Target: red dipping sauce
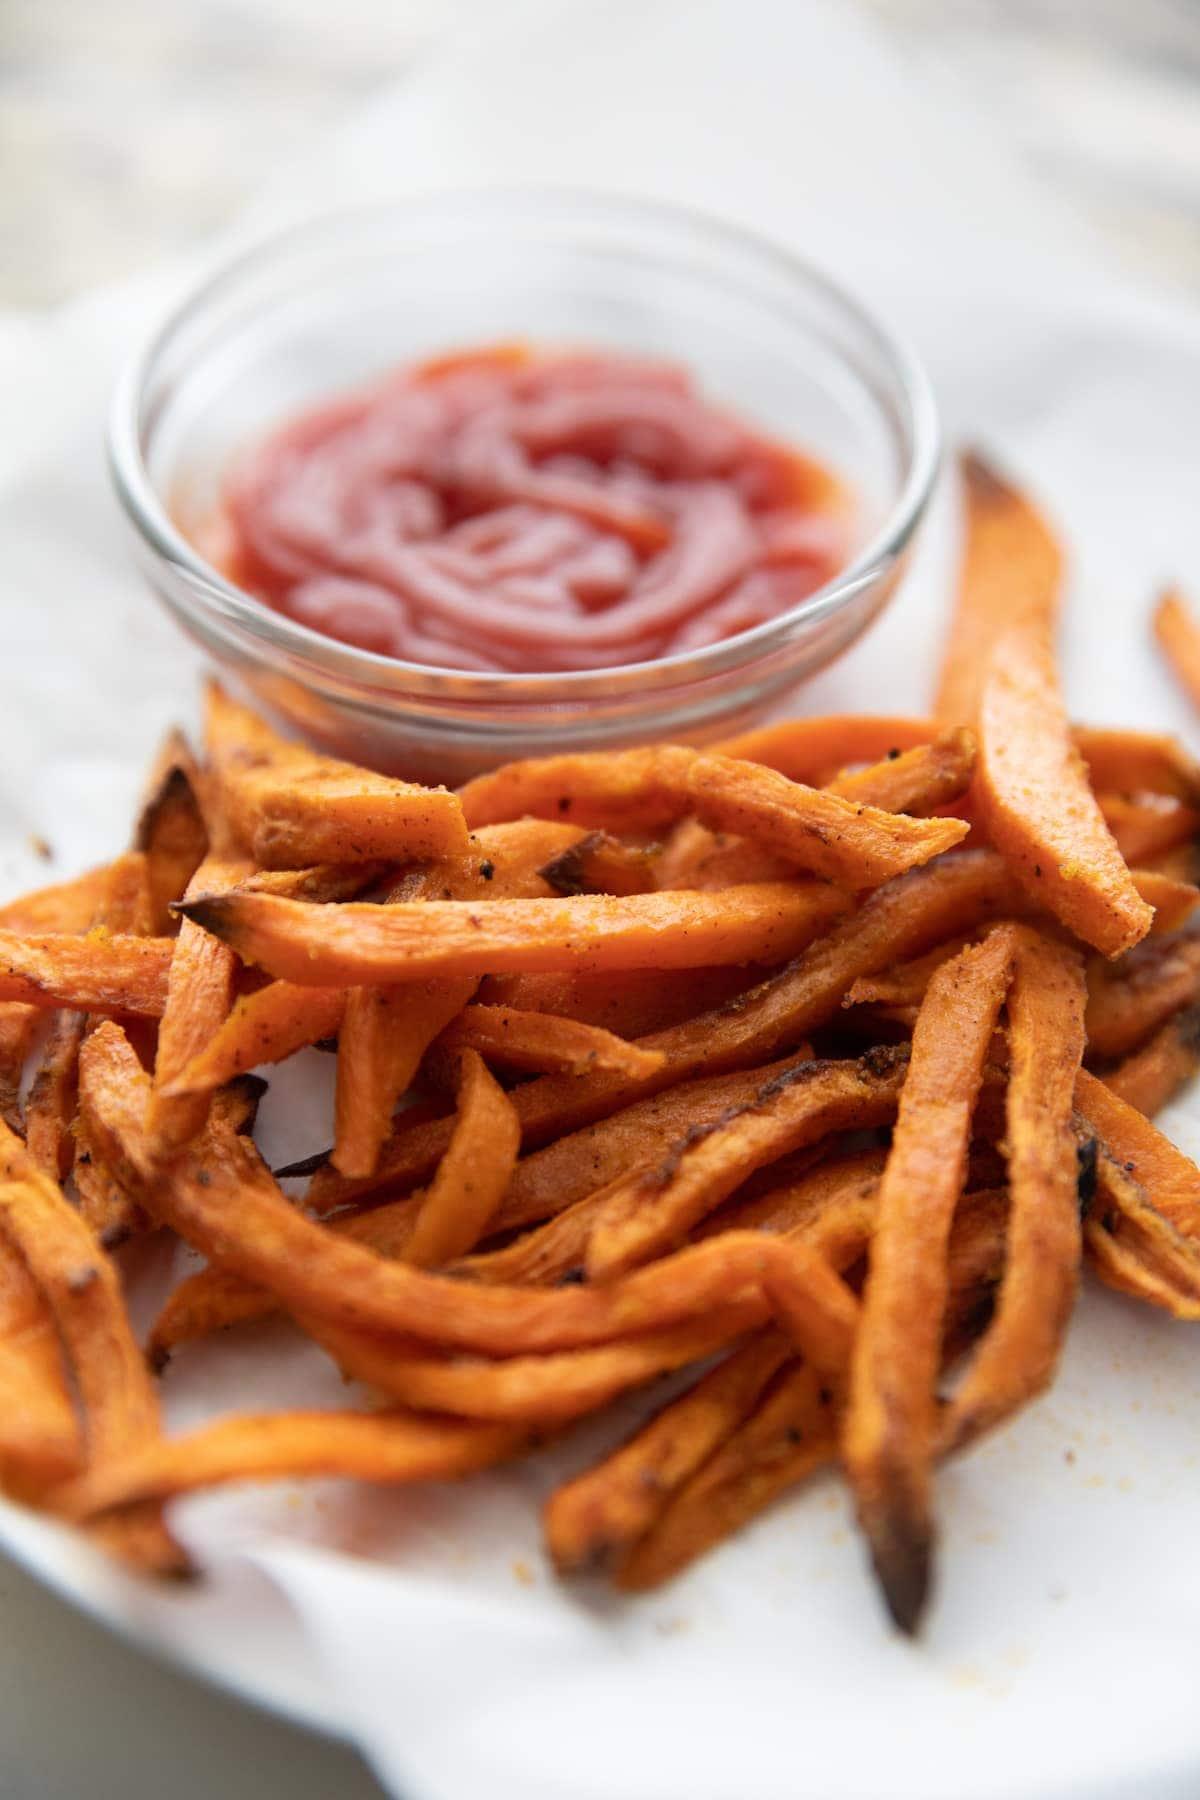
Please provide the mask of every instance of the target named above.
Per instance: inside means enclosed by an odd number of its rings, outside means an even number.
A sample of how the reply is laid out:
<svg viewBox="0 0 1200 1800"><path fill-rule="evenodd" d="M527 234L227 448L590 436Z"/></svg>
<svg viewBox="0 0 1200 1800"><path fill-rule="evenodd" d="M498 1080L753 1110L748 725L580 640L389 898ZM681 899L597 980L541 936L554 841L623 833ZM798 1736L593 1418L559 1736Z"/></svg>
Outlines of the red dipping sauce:
<svg viewBox="0 0 1200 1800"><path fill-rule="evenodd" d="M845 492L825 469L703 400L684 368L607 352L543 353L515 344L444 357L401 369L373 391L328 404L285 425L239 460L225 484L221 564L230 577L291 619L356 647L428 665L472 671L571 671L651 660L715 643L788 611L824 584L848 556Z"/></svg>

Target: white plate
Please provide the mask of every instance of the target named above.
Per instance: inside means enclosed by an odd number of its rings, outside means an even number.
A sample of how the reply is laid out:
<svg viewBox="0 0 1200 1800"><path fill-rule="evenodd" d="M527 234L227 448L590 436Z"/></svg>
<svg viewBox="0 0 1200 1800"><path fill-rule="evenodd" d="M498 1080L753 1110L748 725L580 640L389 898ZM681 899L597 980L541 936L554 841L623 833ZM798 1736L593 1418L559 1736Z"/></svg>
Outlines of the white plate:
<svg viewBox="0 0 1200 1800"><path fill-rule="evenodd" d="M45 1524L0 1508L0 1545L97 1618L249 1698L356 1740L411 1800L604 1800L863 1799L977 1800L1194 1795L1200 1776L1200 1730L1192 1670L1200 1628L1200 1567L1195 1554L1200 1338L1098 1290L1085 1296L1059 1383L1048 1398L940 1480L941 1584L924 1643L913 1649L887 1633L838 1487L816 1482L660 1596L621 1606L555 1587L538 1560L536 1507L555 1471L545 1459L459 1489L373 1496L333 1487L213 1496L180 1508L181 1530L218 1570L208 1594L164 1595L123 1580ZM803 244L908 328L929 361L950 428L996 449L1046 499L1075 552L1064 648L1068 694L1078 717L1200 732L1154 659L1145 619L1151 585L1174 571L1200 588L1200 326L1191 313L1127 295L1115 276L1068 246L1074 234L956 117L948 130L932 105L913 106L885 61L838 9L614 0L601 11L443 63L373 109L265 202L258 217L418 186L545 174L701 202ZM32 830L50 836L65 868L101 858L122 840L141 769L158 732L192 701L192 665L127 570L98 456L99 419L114 360L146 312L146 292L103 297L38 330L0 331L0 543L6 654L0 661L0 880L8 891L46 877L25 845ZM927 694L946 606L946 514L903 598L862 646L804 696L810 710L918 708ZM222 1407L333 1393L315 1360L289 1356L281 1368L236 1338L205 1361L182 1359L167 1386L175 1423L194 1415L202 1388ZM1200 1151L1200 1111L1189 1101L1168 1122L1186 1149ZM309 1148L325 1124L300 1110Z"/></svg>

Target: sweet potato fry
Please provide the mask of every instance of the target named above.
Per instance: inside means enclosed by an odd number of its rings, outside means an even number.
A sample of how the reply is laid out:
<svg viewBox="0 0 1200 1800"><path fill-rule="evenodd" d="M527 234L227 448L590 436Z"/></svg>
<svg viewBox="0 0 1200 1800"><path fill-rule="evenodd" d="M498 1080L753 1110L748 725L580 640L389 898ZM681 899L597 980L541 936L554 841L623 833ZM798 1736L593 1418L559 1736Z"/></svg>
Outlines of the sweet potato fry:
<svg viewBox="0 0 1200 1800"><path fill-rule="evenodd" d="M198 799L200 776L190 748L180 732L172 730L164 741L149 776L134 832L133 848L145 855L150 903L150 920L146 928L149 935L172 935L179 924L170 910L171 903L181 898L208 850L207 832Z"/></svg>
<svg viewBox="0 0 1200 1800"><path fill-rule="evenodd" d="M942 965L956 956L974 940L971 936L956 934L923 955L857 979L844 996L843 1007L864 1005L903 1006L919 1006L925 996L930 980Z"/></svg>
<svg viewBox="0 0 1200 1800"><path fill-rule="evenodd" d="M707 969L673 970L636 970L574 975L569 974L487 977L480 985L478 997L481 1004L512 1006L518 1010L558 1016L607 1030L629 1040L664 1030L698 1014L724 1005L761 979L761 972L732 966Z"/></svg>
<svg viewBox="0 0 1200 1800"><path fill-rule="evenodd" d="M334 1329L318 1321L305 1324L346 1374L414 1407L466 1417L542 1426L564 1424L661 1375L707 1357L762 1323L767 1311L765 1300L757 1298L709 1309L703 1319L644 1332L627 1341L542 1355L520 1355L498 1361L464 1355L449 1359L417 1353L388 1339Z"/></svg>
<svg viewBox="0 0 1200 1800"><path fill-rule="evenodd" d="M850 888L875 887L954 846L966 835L967 826L950 818L920 821L841 798L828 790L809 789L761 766L712 756L697 756L689 770L689 792L694 812L703 824L765 844L771 853L826 879Z"/></svg>
<svg viewBox="0 0 1200 1800"><path fill-rule="evenodd" d="M18 934L37 935L47 933L80 934L90 929L109 891L112 863L98 866L73 879L36 890L0 906L0 929Z"/></svg>
<svg viewBox="0 0 1200 1800"><path fill-rule="evenodd" d="M453 1049L471 1048L511 1069L539 1073L585 1073L595 1068L636 1077L655 1073L665 1061L662 1052L643 1049L603 1029L545 1013L523 1011L509 1006L479 1004L466 1006L442 1034L441 1043Z"/></svg>
<svg viewBox="0 0 1200 1800"><path fill-rule="evenodd" d="M540 872L551 891L566 896L588 893L622 895L652 891L657 886L654 876L655 857L651 851L623 843L604 831L588 833L545 865Z"/></svg>
<svg viewBox="0 0 1200 1800"><path fill-rule="evenodd" d="M1200 628L1180 589L1170 588L1162 594L1156 605L1153 619L1155 637L1174 675L1193 702L1200 706Z"/></svg>
<svg viewBox="0 0 1200 1800"><path fill-rule="evenodd" d="M470 999L477 983L469 976L389 987L357 986L348 991L338 1045L338 1055L333 1165L349 1177L371 1176L390 1127L396 1104L414 1078L427 1049Z"/></svg>
<svg viewBox="0 0 1200 1800"><path fill-rule="evenodd" d="M1073 949L1029 928L1019 928L1008 1003L1009 1047L1006 1148L1010 1207L1007 1256L996 1312L943 1423L942 1438L947 1447L959 1448L1004 1420L1050 1384L1076 1295L1081 1248L1075 1145L1071 1124L1074 1090L1083 1052L1085 990L1081 960Z"/></svg>
<svg viewBox="0 0 1200 1800"><path fill-rule="evenodd" d="M280 897L322 903L352 899L383 881L391 872L392 864L377 861L365 863L329 863L293 870L256 870L237 883L237 891L274 894Z"/></svg>
<svg viewBox="0 0 1200 1800"><path fill-rule="evenodd" d="M0 1003L0 1118L14 1130L20 1130L22 1125L19 1096L22 1073L31 1048L41 1011L38 1007L8 1001Z"/></svg>
<svg viewBox="0 0 1200 1800"><path fill-rule="evenodd" d="M980 767L975 790L986 831L1028 893L1085 941L1109 956L1124 951L1146 934L1152 922L1152 909L1141 899L1087 782L1080 756L1072 745L1063 709L1048 631L1032 623L1008 630L992 644L988 672L980 698Z"/></svg>
<svg viewBox="0 0 1200 1800"><path fill-rule="evenodd" d="M126 1314L117 1271L57 1186L38 1170L15 1135L0 1124L0 1230L20 1254L52 1314L70 1366L81 1406L88 1467L96 1471L152 1442L159 1434L157 1398ZM101 1538L112 1553L163 1573L181 1573L187 1561L152 1510Z"/></svg>
<svg viewBox="0 0 1200 1800"><path fill-rule="evenodd" d="M1152 1116L1168 1104L1200 1071L1200 1006L1190 1004L1171 1016L1145 1043L1101 1076L1105 1083L1118 1097L1146 1116Z"/></svg>
<svg viewBox="0 0 1200 1800"><path fill-rule="evenodd" d="M779 1495L837 1457L837 1432L832 1396L814 1368L793 1362L782 1368L754 1411L692 1476L618 1566L614 1577L619 1588L635 1592L657 1587L759 1513Z"/></svg>
<svg viewBox="0 0 1200 1800"><path fill-rule="evenodd" d="M511 1103L474 1050L462 1051L458 1112L451 1142L423 1199L405 1253L406 1260L418 1267L435 1267L472 1250L503 1198L515 1165L520 1141L520 1127Z"/></svg>
<svg viewBox="0 0 1200 1800"><path fill-rule="evenodd" d="M210 1092L238 1074L260 1066L284 1060L297 1051L338 1034L345 1006L344 989L302 987L276 980L237 999L228 1015L198 1053L163 1088L164 1098Z"/></svg>
<svg viewBox="0 0 1200 1800"><path fill-rule="evenodd" d="M845 904L835 891L815 881L745 886L732 905L727 898L703 895L581 896L571 900L498 901L486 906L454 901L375 906L357 903L320 907L258 895L216 895L186 902L182 909L190 920L225 943L243 959L303 985L391 983L431 976L477 976L493 971L711 966L718 963L775 962L798 953Z"/></svg>
<svg viewBox="0 0 1200 1800"><path fill-rule="evenodd" d="M316 1225L287 1203L252 1149L214 1120L202 1144L186 1150L165 1170L154 1163L140 1117L147 1082L119 1029L107 1022L86 1041L81 1057L81 1109L102 1148L133 1183L148 1210L204 1254L276 1293L290 1312L336 1329L415 1337L442 1347L508 1356L596 1346L704 1316L712 1306L755 1298L775 1257L790 1255L788 1245L758 1233L729 1233L602 1287L523 1289L467 1283L384 1260L358 1244Z"/></svg>
<svg viewBox="0 0 1200 1800"><path fill-rule="evenodd" d="M627 751L572 754L511 763L469 782L459 791L464 814L471 829L528 815L616 833L654 831L674 822L688 810L687 772L696 753L684 746L660 745Z"/></svg>
<svg viewBox="0 0 1200 1800"><path fill-rule="evenodd" d="M71 1136L71 1125L75 1110L78 1051L87 1027L87 1013L65 1010L53 1014L49 1034L41 1052L25 1106L25 1133L27 1149L35 1165L56 1182L65 1179L70 1171L74 1148Z"/></svg>
<svg viewBox="0 0 1200 1800"><path fill-rule="evenodd" d="M83 1462L83 1444L54 1317L17 1248L5 1237L0 1239L0 1487L28 1498L78 1470Z"/></svg>
<svg viewBox="0 0 1200 1800"><path fill-rule="evenodd" d="M778 1370L795 1357L790 1342L773 1326L758 1332L684 1394L659 1412L619 1450L552 1493L542 1513L546 1548L559 1574L567 1575L609 1569L627 1549L645 1535L672 1492L680 1488L750 1413Z"/></svg>
<svg viewBox="0 0 1200 1800"><path fill-rule="evenodd" d="M524 1447L526 1434L500 1427L377 1411L373 1412L296 1412L232 1416L176 1439L161 1439L61 1489L54 1498L57 1509L70 1520L89 1520L150 1500L163 1500L222 1484L327 1475L387 1484L456 1479L504 1460Z"/></svg>
<svg viewBox="0 0 1200 1800"><path fill-rule="evenodd" d="M1200 806L1200 766L1177 738L1169 735L1131 730L1075 726L1074 740L1085 762L1092 787L1098 793L1165 795L1192 806Z"/></svg>
<svg viewBox="0 0 1200 1800"><path fill-rule="evenodd" d="M1180 938L1150 939L1112 964L1093 960L1088 971L1087 1031L1089 1052L1094 1057L1112 1058L1123 1055L1142 1042L1181 1007L1191 1004L1200 994L1200 933L1188 933Z"/></svg>
<svg viewBox="0 0 1200 1800"><path fill-rule="evenodd" d="M22 936L0 930L0 1001L16 1001L42 1008L71 1008L101 1013L155 1018L162 1015L167 995L167 981L174 944L168 939L90 934L83 936L56 933Z"/></svg>
<svg viewBox="0 0 1200 1800"><path fill-rule="evenodd" d="M1075 1095L1077 1108L1115 1161L1145 1189L1155 1210L1167 1219L1183 1236L1200 1247L1200 1170L1192 1160L1179 1150L1146 1118L1092 1074L1082 1069L1077 1076Z"/></svg>
<svg viewBox="0 0 1200 1800"><path fill-rule="evenodd" d="M1184 1234L1155 1206L1141 1181L1102 1143L1095 1164L1095 1197L1084 1223L1084 1240L1090 1264L1105 1283L1181 1320L1200 1320L1200 1256L1195 1239Z"/></svg>
<svg viewBox="0 0 1200 1800"><path fill-rule="evenodd" d="M934 709L938 718L952 724L973 724L981 708L983 688L998 640L1014 626L1049 636L1056 619L1063 572L1061 552L1050 527L1032 503L978 455L968 451L958 458L965 509L965 536L957 600L940 677Z"/></svg>
<svg viewBox="0 0 1200 1800"><path fill-rule="evenodd" d="M611 1193L589 1241L586 1266L590 1280L606 1280L677 1246L699 1220L721 1203L755 1170L834 1131L881 1125L893 1117L908 1064L905 1050L872 1052L860 1062L802 1062L764 1085L744 1109L707 1127L692 1128L673 1148L656 1170L635 1176Z"/></svg>
<svg viewBox="0 0 1200 1800"><path fill-rule="evenodd" d="M919 1015L890 1155L882 1180L843 1446L862 1524L890 1612L902 1631L914 1632L927 1596L932 1542L930 1492L936 1413L935 1386L948 1285L946 1251L954 1210L963 1188L973 1111L992 1034L1007 991L1014 950L1012 929L998 928L979 946L968 948L934 975Z"/></svg>
<svg viewBox="0 0 1200 1800"><path fill-rule="evenodd" d="M1178 879L1165 872L1152 870L1132 869L1131 874L1141 898L1154 908L1154 918L1151 930L1152 934L1159 935L1176 931L1191 919L1200 903L1200 888L1190 882Z"/></svg>
<svg viewBox="0 0 1200 1800"><path fill-rule="evenodd" d="M763 764L796 781L820 787L853 766L881 763L934 741L941 728L936 720L903 716L893 717L852 714L801 718L761 727L719 744L717 748L724 756Z"/></svg>
<svg viewBox="0 0 1200 1800"><path fill-rule="evenodd" d="M1168 798L1153 795L1132 799L1117 793L1101 790L1096 799L1106 824L1126 862L1131 865L1143 864L1172 850L1192 843L1200 832L1200 813L1193 807Z"/></svg>
<svg viewBox="0 0 1200 1800"><path fill-rule="evenodd" d="M459 800L447 790L427 788L392 779L320 755L276 737L255 715L235 704L214 685L210 687L205 737L232 834L263 868L303 868L316 863L396 861L461 854L467 850L467 833Z"/></svg>
<svg viewBox="0 0 1200 1800"><path fill-rule="evenodd" d="M234 952L185 916L173 949L166 1002L160 1024L154 1078L154 1092L147 1117L147 1126L156 1156L166 1158L201 1129L208 1112L209 1098L204 1091L168 1094L188 1066L207 1046L230 1012L237 965ZM201 863L187 892L220 893L234 886L247 869L241 860L211 855Z"/></svg>
<svg viewBox="0 0 1200 1800"><path fill-rule="evenodd" d="M640 1047L664 1052L666 1061L655 1075L632 1080L602 1073L589 1077L544 1077L517 1090L513 1097L527 1146L598 1119L652 1092L688 1078L702 1068L721 1073L776 1056L835 1015L852 981L1001 911L1014 900L1014 888L999 858L989 851L971 851L915 872L882 889L817 942L792 965L731 1002L641 1041ZM429 1173L448 1142L449 1122L441 1120L410 1125L402 1122L380 1158L376 1186L415 1185ZM316 1180L310 1199L324 1210L372 1190L361 1187L348 1191L328 1177Z"/></svg>

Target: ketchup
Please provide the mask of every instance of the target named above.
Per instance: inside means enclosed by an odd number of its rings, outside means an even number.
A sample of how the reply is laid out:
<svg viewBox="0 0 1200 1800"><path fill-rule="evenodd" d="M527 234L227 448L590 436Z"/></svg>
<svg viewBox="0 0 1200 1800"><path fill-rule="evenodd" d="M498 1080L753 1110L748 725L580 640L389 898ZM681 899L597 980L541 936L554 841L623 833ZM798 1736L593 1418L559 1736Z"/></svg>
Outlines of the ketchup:
<svg viewBox="0 0 1200 1800"><path fill-rule="evenodd" d="M326 405L288 423L242 457L224 490L224 566L234 579L285 615L335 639L396 658L459 670L564 671L600 668L696 650L775 617L807 598L831 576L846 556L844 495L825 469L703 400L684 368L609 352L542 353L515 344L448 356L400 369L375 390Z"/></svg>

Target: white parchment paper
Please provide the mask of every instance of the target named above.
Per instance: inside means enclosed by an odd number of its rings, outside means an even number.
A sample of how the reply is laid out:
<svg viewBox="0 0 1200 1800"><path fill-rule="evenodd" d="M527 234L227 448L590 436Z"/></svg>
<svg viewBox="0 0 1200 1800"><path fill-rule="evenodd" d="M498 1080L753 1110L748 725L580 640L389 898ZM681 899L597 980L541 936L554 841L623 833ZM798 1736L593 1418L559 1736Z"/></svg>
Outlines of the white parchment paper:
<svg viewBox="0 0 1200 1800"><path fill-rule="evenodd" d="M613 1428L593 1425L550 1457L459 1488L380 1496L335 1483L206 1497L179 1508L180 1529L214 1573L204 1593L166 1597L125 1580L45 1523L0 1510L0 1543L115 1624L243 1690L355 1736L388 1784L415 1800L847 1800L1195 1794L1200 1768L1193 1660L1200 1631L1200 1562L1194 1546L1200 1428L1200 1340L1105 1293L1088 1292L1054 1393L940 1481L943 1539L940 1595L921 1645L901 1644L886 1631L840 1489L818 1481L661 1595L624 1604L556 1587L539 1557L536 1509L555 1476L593 1456ZM1073 570L1065 649L1070 702L1080 718L1198 730L1154 659L1146 625L1152 588L1171 572L1200 586L1200 316L1134 291L981 135L968 94L916 92L852 13L822 5L749 0L611 0L602 5L526 8L420 70L276 183L238 227L240 238L317 208L424 188L539 178L688 200L766 230L830 265L911 336L932 370L949 435L982 442L1037 488L1070 540ZM104 406L117 362L190 271L176 269L85 300L46 322L0 319L0 882L5 893L48 877L29 840L44 835L65 874L122 843L141 770L166 724L194 716L196 661L128 569L100 454ZM800 697L804 710L918 708L926 697L946 601L946 506L902 595L865 642ZM218 1409L337 1401L343 1390L323 1358L262 1328L177 1358L165 1386L173 1426ZM311 1067L277 1076L263 1117L271 1148L300 1153L325 1140L327 1124ZM1200 1112L1185 1102L1169 1122L1187 1148L1200 1151Z"/></svg>

